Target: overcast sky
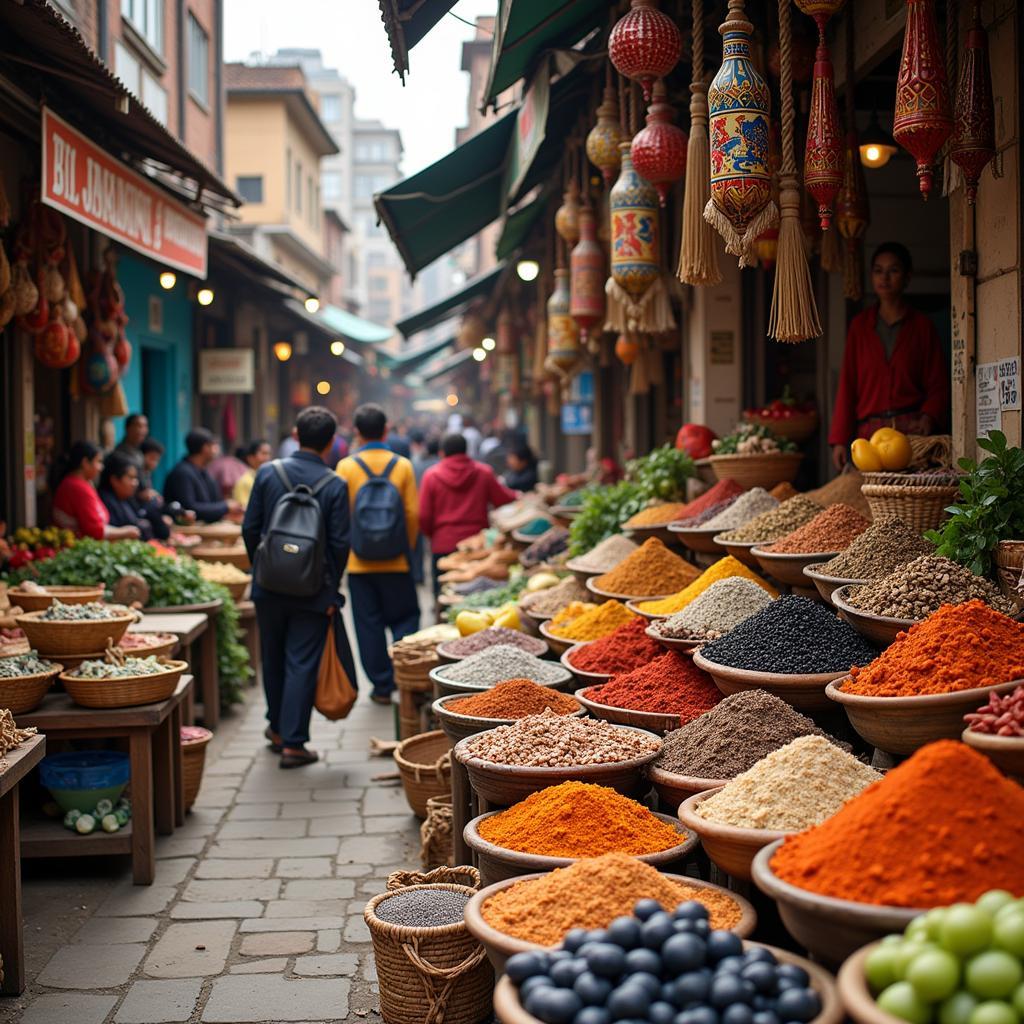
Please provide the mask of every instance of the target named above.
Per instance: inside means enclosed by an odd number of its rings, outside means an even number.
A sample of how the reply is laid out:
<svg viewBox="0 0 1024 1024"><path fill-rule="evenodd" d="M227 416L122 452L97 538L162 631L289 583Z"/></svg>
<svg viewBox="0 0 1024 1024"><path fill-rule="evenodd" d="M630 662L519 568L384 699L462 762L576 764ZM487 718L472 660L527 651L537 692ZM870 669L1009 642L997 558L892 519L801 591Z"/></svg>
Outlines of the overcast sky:
<svg viewBox="0 0 1024 1024"><path fill-rule="evenodd" d="M454 130L466 122L468 74L460 70L462 42L473 37L474 30L448 14L410 53L411 72L404 89L396 73L376 0L225 0L225 60L243 61L256 51L271 53L281 47L321 48L326 66L334 66L356 86L356 116L377 119L401 130L404 146L403 172L407 175L421 169L454 148ZM498 0L459 0L451 10L471 23L478 14L494 14Z"/></svg>

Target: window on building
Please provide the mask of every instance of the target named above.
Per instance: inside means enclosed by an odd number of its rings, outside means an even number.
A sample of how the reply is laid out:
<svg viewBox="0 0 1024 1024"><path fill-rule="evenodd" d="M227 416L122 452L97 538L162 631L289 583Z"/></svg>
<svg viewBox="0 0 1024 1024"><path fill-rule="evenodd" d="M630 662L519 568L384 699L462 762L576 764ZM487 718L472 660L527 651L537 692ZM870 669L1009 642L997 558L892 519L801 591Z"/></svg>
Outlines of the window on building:
<svg viewBox="0 0 1024 1024"><path fill-rule="evenodd" d="M134 29L157 54L163 55L164 0L121 0L121 13Z"/></svg>
<svg viewBox="0 0 1024 1024"><path fill-rule="evenodd" d="M314 187L312 176L307 177L307 195L308 199L307 208L307 218L310 224L315 224L317 211L315 202Z"/></svg>
<svg viewBox="0 0 1024 1024"><path fill-rule="evenodd" d="M208 104L209 90L209 36L191 12L188 15L188 87L192 96L204 105Z"/></svg>
<svg viewBox="0 0 1024 1024"><path fill-rule="evenodd" d="M342 109L341 96L336 94L325 94L321 96L320 107L320 112L322 120L328 123L341 121L342 115Z"/></svg>
<svg viewBox="0 0 1024 1024"><path fill-rule="evenodd" d="M156 119L162 124L166 125L168 110L167 92L149 72L142 69L142 101Z"/></svg>
<svg viewBox="0 0 1024 1024"><path fill-rule="evenodd" d="M321 191L323 199L327 204L342 199L342 175L340 171L325 171L321 173Z"/></svg>
<svg viewBox="0 0 1024 1024"><path fill-rule="evenodd" d="M292 160L290 147L286 147L286 209L290 208L292 204Z"/></svg>
<svg viewBox="0 0 1024 1024"><path fill-rule="evenodd" d="M367 253L367 263L368 267L382 267L387 265L387 258L385 254L378 251Z"/></svg>
<svg viewBox="0 0 1024 1024"><path fill-rule="evenodd" d="M147 71L133 53L119 41L115 41L115 73L129 91L144 104L153 116L164 125L167 121L167 93L154 76Z"/></svg>
<svg viewBox="0 0 1024 1024"><path fill-rule="evenodd" d="M387 292L389 287L389 280L386 275L376 274L372 274L369 278L369 291L378 293Z"/></svg>
<svg viewBox="0 0 1024 1024"><path fill-rule="evenodd" d="M301 161L296 160L295 167L295 197L296 201L295 206L296 211L301 214L302 210L302 196L303 186L302 165Z"/></svg>
<svg viewBox="0 0 1024 1024"><path fill-rule="evenodd" d="M243 200L250 203L263 203L263 175L254 175L252 176L240 176L236 178L236 191Z"/></svg>
<svg viewBox="0 0 1024 1024"><path fill-rule="evenodd" d="M387 324L391 322L391 315L392 311L390 302L386 300L372 300L369 304L369 319L374 322L382 324Z"/></svg>
<svg viewBox="0 0 1024 1024"><path fill-rule="evenodd" d="M129 91L137 97L141 97L141 72L139 60L119 41L115 41L115 73Z"/></svg>
<svg viewBox="0 0 1024 1024"><path fill-rule="evenodd" d="M370 175L356 174L354 180L354 193L356 198L368 198L372 197L374 188L374 177Z"/></svg>

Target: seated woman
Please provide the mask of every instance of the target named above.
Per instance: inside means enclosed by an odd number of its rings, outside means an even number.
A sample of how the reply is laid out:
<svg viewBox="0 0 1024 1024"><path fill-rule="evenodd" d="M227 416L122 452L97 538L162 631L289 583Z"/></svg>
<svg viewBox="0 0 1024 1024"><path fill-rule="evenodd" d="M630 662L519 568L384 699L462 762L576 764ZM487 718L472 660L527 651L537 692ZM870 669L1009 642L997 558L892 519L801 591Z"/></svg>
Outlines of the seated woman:
<svg viewBox="0 0 1024 1024"><path fill-rule="evenodd" d="M504 476L504 482L506 486L516 491L525 492L532 490L538 484L538 476L537 459L529 445L525 441L521 441L506 454L506 464L507 470Z"/></svg>
<svg viewBox="0 0 1024 1024"><path fill-rule="evenodd" d="M153 503L141 505L136 497L139 487L138 464L129 456L116 451L107 456L99 484L99 495L108 513L111 527L136 527L143 539L167 539L170 534L170 528Z"/></svg>
<svg viewBox="0 0 1024 1024"><path fill-rule="evenodd" d="M102 450L92 442L78 441L61 459L55 475L56 486L53 502L53 520L58 527L71 530L79 537L113 540L138 538L142 534L137 524L111 525L109 512L97 493L95 482L103 471L104 463Z"/></svg>
<svg viewBox="0 0 1024 1024"><path fill-rule="evenodd" d="M272 458L271 448L269 442L262 439L252 441L243 449L239 449L237 454L247 465L246 471L234 485L232 496L243 508L247 507L257 473L260 467Z"/></svg>

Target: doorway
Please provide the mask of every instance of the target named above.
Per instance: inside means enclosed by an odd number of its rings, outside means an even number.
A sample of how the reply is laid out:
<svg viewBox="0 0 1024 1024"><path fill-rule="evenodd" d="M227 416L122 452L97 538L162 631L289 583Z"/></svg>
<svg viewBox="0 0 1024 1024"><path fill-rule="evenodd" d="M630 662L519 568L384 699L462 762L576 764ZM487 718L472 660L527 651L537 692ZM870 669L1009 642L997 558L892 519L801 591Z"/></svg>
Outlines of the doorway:
<svg viewBox="0 0 1024 1024"><path fill-rule="evenodd" d="M165 444L167 452L154 474L154 487L160 491L169 468L170 454L174 449L176 424L174 402L174 382L176 378L174 364L174 353L164 349L142 345L141 353L142 389L142 407L148 416L151 436Z"/></svg>

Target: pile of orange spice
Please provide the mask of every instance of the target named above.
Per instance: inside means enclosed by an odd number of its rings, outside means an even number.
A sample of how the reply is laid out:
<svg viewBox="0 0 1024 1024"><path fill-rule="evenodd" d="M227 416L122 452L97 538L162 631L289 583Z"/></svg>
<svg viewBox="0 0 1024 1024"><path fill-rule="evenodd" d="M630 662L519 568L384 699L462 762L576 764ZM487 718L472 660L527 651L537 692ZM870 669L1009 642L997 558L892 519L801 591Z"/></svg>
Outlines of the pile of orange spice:
<svg viewBox="0 0 1024 1024"><path fill-rule="evenodd" d="M978 599L959 605L943 605L935 612L903 633L877 658L865 666L852 668L849 679L842 686L843 692L871 697L901 697L940 694L997 685L1024 677L1024 625L993 609Z"/></svg>
<svg viewBox="0 0 1024 1024"><path fill-rule="evenodd" d="M599 606L591 608L578 616L571 617L568 621L556 623L554 619L548 628L552 634L577 641L591 641L603 638L613 633L622 626L632 621L637 616L620 602L615 600L608 600Z"/></svg>
<svg viewBox="0 0 1024 1024"><path fill-rule="evenodd" d="M570 695L558 692L525 678L515 678L501 682L489 690L446 703L444 708L457 714L480 718L513 720L542 713L546 708L562 716L579 711L581 706L577 700Z"/></svg>
<svg viewBox="0 0 1024 1024"><path fill-rule="evenodd" d="M700 570L672 552L658 539L653 537L647 539L640 548L629 555L612 570L594 579L593 586L606 593L641 596L666 595L680 590L701 575Z"/></svg>

